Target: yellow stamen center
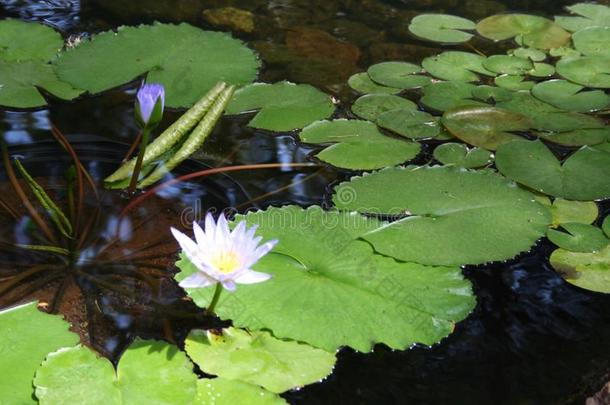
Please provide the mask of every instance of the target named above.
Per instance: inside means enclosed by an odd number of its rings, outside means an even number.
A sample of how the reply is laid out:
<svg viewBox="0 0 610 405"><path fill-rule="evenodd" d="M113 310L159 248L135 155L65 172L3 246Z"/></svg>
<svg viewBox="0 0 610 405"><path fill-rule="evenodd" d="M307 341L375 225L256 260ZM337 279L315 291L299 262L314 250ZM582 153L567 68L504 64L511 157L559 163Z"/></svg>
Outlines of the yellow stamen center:
<svg viewBox="0 0 610 405"><path fill-rule="evenodd" d="M240 264L239 258L237 254L232 251L227 252L223 252L219 254L212 260L212 264L222 273L229 274L235 271Z"/></svg>

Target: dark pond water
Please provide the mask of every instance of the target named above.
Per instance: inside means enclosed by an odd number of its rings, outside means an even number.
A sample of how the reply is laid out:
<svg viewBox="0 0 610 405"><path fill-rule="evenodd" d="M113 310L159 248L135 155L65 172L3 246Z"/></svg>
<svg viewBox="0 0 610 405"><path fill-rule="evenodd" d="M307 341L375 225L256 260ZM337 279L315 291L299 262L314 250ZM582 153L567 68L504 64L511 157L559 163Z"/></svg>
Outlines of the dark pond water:
<svg viewBox="0 0 610 405"><path fill-rule="evenodd" d="M434 347L416 347L400 353L380 346L371 354L359 354L341 350L335 372L325 382L283 395L292 403L407 404L581 404L610 378L610 297L576 288L564 282L549 266L547 258L554 247L543 242L533 250L509 262L465 269L466 276L473 282L478 301L475 311L457 326L455 333ZM410 37L406 26L411 17L421 12L446 12L474 19L505 11L520 11L542 15L558 14L569 1L411 0L281 0L269 1L129 0L59 0L37 1L0 0L3 15L45 22L74 37L127 24L186 21L208 29L231 29L260 53L265 63L260 79L268 82L284 79L316 85L347 103L355 97L344 84L349 76L375 62L395 59L416 62L440 50ZM162 279L142 289L143 281L110 273L108 262L123 260L125 273L144 264L151 269L167 266L167 258L176 247L160 230L199 217L208 209L263 207L291 203L304 205L325 203L333 184L352 174L324 168L301 171L286 169L244 172L181 184L148 201L129 217L131 225L120 232L129 248L100 248L111 242L118 214L125 203L118 193L102 192L99 224L84 245L91 253L88 271L75 277L85 294L67 288L60 310L79 323L84 338L100 351L115 359L134 336L165 338L179 342L190 328L217 325L185 300L172 281ZM48 134L52 123L68 136L85 165L96 179L104 178L120 162L136 132L132 107L133 85L70 103L53 102L50 108L34 112L0 111L0 130L13 155L22 155L30 171L62 199L61 178L70 161ZM311 149L299 145L290 134L274 135L246 128L244 119L224 119L199 155L180 169L184 173L223 165L276 162L306 162ZM253 12L255 29L213 27L214 21L202 14L203 9L232 6ZM18 263L32 264L40 258L2 250L0 256L0 279ZM22 224L0 212L3 242L14 243ZM49 284L29 297L51 300L61 282L51 279ZM0 184L3 194L8 189L5 171L1 171ZM179 113L166 114L163 126L173 121ZM0 297L0 307L8 302L11 291ZM24 295L35 280L20 286ZM490 44L473 42L484 51ZM118 276L124 290L114 288ZM125 252L138 252L137 259Z"/></svg>

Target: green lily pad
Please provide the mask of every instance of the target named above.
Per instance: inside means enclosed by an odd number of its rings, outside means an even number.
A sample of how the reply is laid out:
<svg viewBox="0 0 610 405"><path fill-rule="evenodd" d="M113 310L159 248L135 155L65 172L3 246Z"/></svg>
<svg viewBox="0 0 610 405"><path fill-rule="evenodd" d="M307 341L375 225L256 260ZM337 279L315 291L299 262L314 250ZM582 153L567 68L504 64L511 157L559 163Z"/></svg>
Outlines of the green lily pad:
<svg viewBox="0 0 610 405"><path fill-rule="evenodd" d="M369 78L376 83L393 88L408 89L423 87L429 84L432 80L427 76L417 74L423 72L421 67L412 63L402 62L382 62L369 67L367 71Z"/></svg>
<svg viewBox="0 0 610 405"><path fill-rule="evenodd" d="M602 229L605 234L609 239L610 237L610 215L607 215L602 223Z"/></svg>
<svg viewBox="0 0 610 405"><path fill-rule="evenodd" d="M560 226L568 232L563 232L553 229L547 230L547 236L552 243L563 249L575 252L580 252L589 253L600 250L607 246L610 242L605 236L600 228L588 224L576 223L565 223Z"/></svg>
<svg viewBox="0 0 610 405"><path fill-rule="evenodd" d="M476 168L485 166L491 163L493 159L493 155L490 151L480 148L469 148L465 145L460 143L447 143L439 145L435 148L433 154L434 158L443 164L466 168Z"/></svg>
<svg viewBox="0 0 610 405"><path fill-rule="evenodd" d="M549 54L554 57L577 57L581 56L581 53L573 48L569 46L562 46L564 47L554 48L549 50Z"/></svg>
<svg viewBox="0 0 610 405"><path fill-rule="evenodd" d="M231 380L223 378L217 378L211 379L205 378L199 380L197 384L198 388L198 393L197 398L194 404L199 405L234 405L238 404L259 405L286 405L287 403L283 398L260 387L239 381Z"/></svg>
<svg viewBox="0 0 610 405"><path fill-rule="evenodd" d="M568 42L570 38L570 34L551 20L538 16L523 14L501 14L488 17L480 21L476 26L477 30L482 36L496 41L514 38L521 45L541 49L547 49L560 47Z"/></svg>
<svg viewBox="0 0 610 405"><path fill-rule="evenodd" d="M568 282L581 288L593 291L610 294L610 244L598 252L588 253L571 252L564 249L558 249L553 252L550 257L550 262L556 271Z"/></svg>
<svg viewBox="0 0 610 405"><path fill-rule="evenodd" d="M449 81L466 82L474 82L479 80L477 73L483 74L489 76L495 76L495 73L486 69L484 65L486 58L477 54L458 51L447 51L438 55L425 58L422 63L423 68L431 75L440 79Z"/></svg>
<svg viewBox="0 0 610 405"><path fill-rule="evenodd" d="M413 139L435 138L441 131L439 118L433 116L428 113L421 111L409 109L398 109L385 112L380 115L376 121L377 125L383 128L405 137Z"/></svg>
<svg viewBox="0 0 610 405"><path fill-rule="evenodd" d="M584 55L589 56L595 56L610 57L610 49L608 45L610 44L610 26L608 27L591 27L576 32L572 36L574 47Z"/></svg>
<svg viewBox="0 0 610 405"><path fill-rule="evenodd" d="M499 76L494 79L494 83L499 87L505 89L514 91L529 90L535 85L535 82L527 80L525 80L525 77L518 75L509 75L505 74Z"/></svg>
<svg viewBox="0 0 610 405"><path fill-rule="evenodd" d="M498 74L521 75L526 73L534 68L534 64L531 60L509 55L492 55L483 61L483 66L487 69Z"/></svg>
<svg viewBox="0 0 610 405"><path fill-rule="evenodd" d="M351 108L352 112L360 118L372 121L376 121L381 114L387 111L399 109L417 110L417 106L414 102L399 96L388 94L369 94L360 97L354 102Z"/></svg>
<svg viewBox="0 0 610 405"><path fill-rule="evenodd" d="M48 353L61 348L75 345L79 340L78 335L67 330L71 326L59 316L46 314L37 309L37 301L0 311L0 355L2 359L0 363L0 372L2 376L0 380L0 401L4 404L35 404L33 397L34 390L32 386L32 380L38 367Z"/></svg>
<svg viewBox="0 0 610 405"><path fill-rule="evenodd" d="M480 85L472 90L472 95L477 99L486 102L496 102L510 100L513 96L513 91L499 87L487 85Z"/></svg>
<svg viewBox="0 0 610 405"><path fill-rule="evenodd" d="M274 84L256 83L237 90L226 109L226 114L237 114L256 110L260 110L248 124L251 127L273 131L289 131L301 128L317 120L328 118L334 111L335 107L330 97L312 86L304 84L295 84L288 82L279 82Z"/></svg>
<svg viewBox="0 0 610 405"><path fill-rule="evenodd" d="M564 57L556 64L557 73L563 77L573 82L584 86L598 88L610 88L610 57L572 57L568 58Z"/></svg>
<svg viewBox="0 0 610 405"><path fill-rule="evenodd" d="M222 294L215 311L222 319L231 319L235 326L269 330L278 338L287 338L308 343L331 352L342 346L349 346L364 353L370 351L375 343L383 343L391 348L403 350L416 342L431 345L453 332L456 322L463 319L472 309L475 303L469 282L463 278L458 267L428 267L413 263L403 263L374 253L370 245L356 238L381 225L379 221L356 214L322 210L319 206L306 209L294 206L286 206L248 214L244 217L248 225L259 224L257 233L265 239L279 239L278 243L272 252L262 258L253 268L273 275L268 282L239 286L235 292ZM197 305L206 306L213 295L213 288L186 289ZM175 277L180 280L197 270L189 261L183 259L176 264L183 271ZM352 199L349 191L336 198Z"/></svg>
<svg viewBox="0 0 610 405"><path fill-rule="evenodd" d="M240 41L225 33L205 31L184 23L179 25L155 23L136 27L122 26L116 31L107 31L93 36L91 40L85 40L76 47L63 53L56 63L56 70L59 77L76 87L95 93L110 89L131 81L142 75L146 75L146 82L162 83L165 88L165 105L171 107L190 107L196 102L219 81L238 86L245 85L255 79L260 63L254 53Z"/></svg>
<svg viewBox="0 0 610 405"><path fill-rule="evenodd" d="M292 341L285 341L274 338L268 331L256 331L248 332L244 330L235 328L222 329L221 334L199 330L191 331L185 342L185 347L189 356L205 373L232 380L237 380L261 386L271 392L278 393L317 382L324 378L332 372L336 359L334 354L305 344Z"/></svg>
<svg viewBox="0 0 610 405"><path fill-rule="evenodd" d="M493 107L461 107L463 108L452 109L445 112L442 118L443 125L456 137L469 144L490 150L496 150L500 145L523 138L513 133L515 131L524 131L528 129L532 126L531 120L527 117L521 114Z"/></svg>
<svg viewBox="0 0 610 405"><path fill-rule="evenodd" d="M546 63L538 63L534 62L534 68L527 72L528 75L535 77L544 78L553 76L555 74L555 70L554 66Z"/></svg>
<svg viewBox="0 0 610 405"><path fill-rule="evenodd" d="M537 136L545 140L561 145L574 147L586 145L598 145L610 140L610 127L606 127L602 128L580 129L562 132L535 132Z"/></svg>
<svg viewBox="0 0 610 405"><path fill-rule="evenodd" d="M177 405L192 403L197 394L197 377L193 372L193 365L183 352L179 351L177 347L164 342L136 340L123 354L115 372L114 367L110 361L97 355L89 349L83 346L61 349L48 355L36 373L34 383L36 395L41 405L96 404L104 404L111 405L152 403L156 404Z"/></svg>
<svg viewBox="0 0 610 405"><path fill-rule="evenodd" d="M317 154L317 158L334 166L342 168L357 170L371 170L399 164L414 158L420 152L420 144L392 138L381 133L374 123L367 121L339 119L331 121L317 121L304 128L299 135L302 142L317 144L333 144Z"/></svg>
<svg viewBox="0 0 610 405"><path fill-rule="evenodd" d="M590 27L610 27L610 8L604 5L589 3L578 3L573 5L566 7L568 11L579 16L555 16L555 22L567 30L574 32Z"/></svg>
<svg viewBox="0 0 610 405"><path fill-rule="evenodd" d="M378 93L389 94L396 94L401 92L403 90L401 88L397 88L385 86L375 83L369 76L367 72L362 72L352 75L348 80L348 85L353 89L360 93L365 94L374 94Z"/></svg>
<svg viewBox="0 0 610 405"><path fill-rule="evenodd" d="M411 33L420 38L435 42L448 43L460 43L469 41L473 35L460 30L473 30L477 27L475 23L465 18L444 14L422 14L413 18L408 28Z"/></svg>
<svg viewBox="0 0 610 405"><path fill-rule="evenodd" d="M44 106L48 103L39 90L40 88L60 99L70 100L78 96L83 91L73 88L70 84L60 81L54 71L50 61L54 59L63 46L63 40L61 35L48 26L11 19L0 21L0 105L15 108L31 108Z"/></svg>
<svg viewBox="0 0 610 405"><path fill-rule="evenodd" d="M610 153L596 150L585 146L568 157L562 164L541 141L523 141L510 142L499 147L496 154L496 166L501 173L519 183L545 194L572 200L579 200L588 201L610 197L610 183L607 176L610 171Z"/></svg>
<svg viewBox="0 0 610 405"><path fill-rule="evenodd" d="M607 142L595 145L595 146L592 147L597 150L602 151L609 153L610 153L610 141L608 142Z"/></svg>
<svg viewBox="0 0 610 405"><path fill-rule="evenodd" d="M454 108L470 106L487 106L489 105L473 99L473 93L476 88L474 84L458 82L436 82L424 88L424 95L419 101L427 107L434 110L443 111Z"/></svg>
<svg viewBox="0 0 610 405"><path fill-rule="evenodd" d="M553 218L552 227L556 228L560 225L568 223L575 223L590 224L594 222L599 215L599 211L596 203L592 201L574 201L557 198L553 202L551 209L552 216Z"/></svg>
<svg viewBox="0 0 610 405"><path fill-rule="evenodd" d="M434 167L396 167L355 178L336 187L333 202L338 208L372 214L401 215L406 213L410 216L366 233L362 237L373 245L377 252L405 261L425 264L450 265L479 264L492 261L509 259L530 248L545 232L552 218L548 209L535 201L532 194L517 187L511 182L492 172L471 171L444 166ZM342 198L349 192L352 199Z"/></svg>
<svg viewBox="0 0 610 405"><path fill-rule="evenodd" d="M557 79L541 82L533 87L531 93L537 98L558 108L570 111L581 112L590 112L603 109L610 105L610 96L601 90L583 91L584 87L564 80Z"/></svg>
<svg viewBox="0 0 610 405"><path fill-rule="evenodd" d="M534 62L543 62L546 58L546 53L538 49L530 48L517 48L513 50L509 50L509 54L520 58L529 59Z"/></svg>

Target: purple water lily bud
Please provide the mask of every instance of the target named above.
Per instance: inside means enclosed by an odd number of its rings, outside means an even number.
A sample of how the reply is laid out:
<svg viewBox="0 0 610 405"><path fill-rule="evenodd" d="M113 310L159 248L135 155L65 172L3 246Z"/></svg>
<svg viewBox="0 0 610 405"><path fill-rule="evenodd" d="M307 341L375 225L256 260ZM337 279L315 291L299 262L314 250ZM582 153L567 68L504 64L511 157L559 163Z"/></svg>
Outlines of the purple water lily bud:
<svg viewBox="0 0 610 405"><path fill-rule="evenodd" d="M154 128L160 121L163 115L165 92L163 85L155 83L145 84L138 90L136 104L136 118L139 124L142 128L147 127L150 129Z"/></svg>

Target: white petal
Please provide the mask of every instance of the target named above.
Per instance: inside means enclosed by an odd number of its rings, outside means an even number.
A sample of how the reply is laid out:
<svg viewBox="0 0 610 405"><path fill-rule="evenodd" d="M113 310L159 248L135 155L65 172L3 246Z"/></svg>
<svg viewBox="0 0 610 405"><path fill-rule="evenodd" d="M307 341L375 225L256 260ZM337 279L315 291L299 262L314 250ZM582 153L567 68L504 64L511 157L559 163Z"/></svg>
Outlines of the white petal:
<svg viewBox="0 0 610 405"><path fill-rule="evenodd" d="M215 239L219 246L226 246L230 236L230 233L226 219L223 213L221 213L216 224L216 228Z"/></svg>
<svg viewBox="0 0 610 405"><path fill-rule="evenodd" d="M189 260L200 270L204 270L206 266L210 267L209 260L205 257L204 253L199 248L196 242L195 242L183 233L172 227L171 231L173 235L178 242L182 250Z"/></svg>
<svg viewBox="0 0 610 405"><path fill-rule="evenodd" d="M241 284L253 284L265 281L273 277L269 274L251 270L247 270L234 279L235 282Z"/></svg>
<svg viewBox="0 0 610 405"><path fill-rule="evenodd" d="M233 292L236 288L236 286L233 280L227 280L222 282L222 286L229 291Z"/></svg>
<svg viewBox="0 0 610 405"><path fill-rule="evenodd" d="M208 236L211 240L214 240L215 236L215 231L216 225L212 214L208 212L206 215L205 220L205 231Z"/></svg>
<svg viewBox="0 0 610 405"><path fill-rule="evenodd" d="M193 228L196 241L200 248L201 248L207 245L207 240L206 235L202 228L200 227L198 223L194 222L193 224Z"/></svg>
<svg viewBox="0 0 610 405"><path fill-rule="evenodd" d="M202 272L197 272L186 278L179 283L179 286L183 288L199 288L206 287L212 285L217 282L206 276Z"/></svg>
<svg viewBox="0 0 610 405"><path fill-rule="evenodd" d="M252 259L255 262L272 250L278 242L278 240L271 240L261 245L253 252Z"/></svg>

